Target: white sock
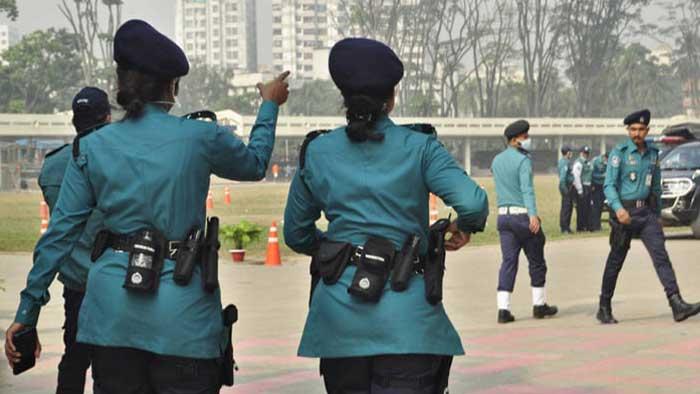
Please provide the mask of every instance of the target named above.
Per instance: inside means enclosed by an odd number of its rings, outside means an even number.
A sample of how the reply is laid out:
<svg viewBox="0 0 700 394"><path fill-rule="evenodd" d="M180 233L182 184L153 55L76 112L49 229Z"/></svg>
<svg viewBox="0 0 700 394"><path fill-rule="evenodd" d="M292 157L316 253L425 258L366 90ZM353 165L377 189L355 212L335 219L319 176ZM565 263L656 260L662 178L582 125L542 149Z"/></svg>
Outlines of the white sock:
<svg viewBox="0 0 700 394"><path fill-rule="evenodd" d="M546 295L545 288L543 287L532 287L532 300L534 306L540 306L545 304L546 300Z"/></svg>
<svg viewBox="0 0 700 394"><path fill-rule="evenodd" d="M511 293L506 291L498 291L497 294L497 305L499 310L503 309L504 310L510 310Z"/></svg>

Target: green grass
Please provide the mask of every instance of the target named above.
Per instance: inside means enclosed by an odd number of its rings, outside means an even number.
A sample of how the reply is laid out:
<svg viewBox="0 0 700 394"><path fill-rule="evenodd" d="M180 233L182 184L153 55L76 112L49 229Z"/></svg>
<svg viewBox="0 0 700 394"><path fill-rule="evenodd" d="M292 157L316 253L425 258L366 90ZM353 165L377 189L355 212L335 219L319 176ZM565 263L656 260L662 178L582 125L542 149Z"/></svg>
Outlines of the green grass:
<svg viewBox="0 0 700 394"><path fill-rule="evenodd" d="M265 228L264 236L247 248L249 256L258 261L264 258L267 241L267 231L273 220L278 222L280 245L283 256L294 254L283 244L282 219L289 184L242 184L230 185L232 204L228 206L224 204L224 185L216 185L212 187L215 203L214 210L208 214L220 217L222 225L234 224L243 219L259 224ZM37 192L26 192L22 193L0 193L0 251L9 252L27 252L32 250L39 236L39 206L42 196ZM535 178L538 207L546 236L550 240L565 238L599 236L606 233L565 235L560 234L558 225L560 200L556 176L539 176ZM491 212L485 232L472 236L472 245L480 245L497 243L498 239L495 222L496 218L494 185L492 178L480 178L476 180L488 191ZM446 217L450 210L439 203L440 217ZM222 254L234 246L226 242L222 247ZM603 229L607 232L607 223L603 223ZM575 213L571 223L575 226ZM325 228L325 223L320 223L320 227Z"/></svg>

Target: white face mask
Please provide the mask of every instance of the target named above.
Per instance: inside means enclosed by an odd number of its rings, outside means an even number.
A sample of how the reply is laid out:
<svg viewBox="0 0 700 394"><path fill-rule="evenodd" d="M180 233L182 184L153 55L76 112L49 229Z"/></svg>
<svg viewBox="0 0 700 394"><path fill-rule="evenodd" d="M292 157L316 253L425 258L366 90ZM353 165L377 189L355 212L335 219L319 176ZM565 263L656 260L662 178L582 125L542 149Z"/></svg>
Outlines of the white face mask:
<svg viewBox="0 0 700 394"><path fill-rule="evenodd" d="M528 138L524 140L520 140L519 143L521 148L527 151L530 151L532 146L532 139L530 138Z"/></svg>

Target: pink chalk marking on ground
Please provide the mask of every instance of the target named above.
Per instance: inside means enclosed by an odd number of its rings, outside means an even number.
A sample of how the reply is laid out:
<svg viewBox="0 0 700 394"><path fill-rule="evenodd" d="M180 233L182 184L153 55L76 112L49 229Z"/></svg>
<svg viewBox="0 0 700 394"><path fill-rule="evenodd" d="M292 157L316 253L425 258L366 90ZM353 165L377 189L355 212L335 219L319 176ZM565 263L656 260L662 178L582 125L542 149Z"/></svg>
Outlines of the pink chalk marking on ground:
<svg viewBox="0 0 700 394"><path fill-rule="evenodd" d="M645 354L667 354L675 356L683 355L688 356L698 356L700 353L700 338L679 342L669 344L665 344L661 346L640 352L640 353Z"/></svg>
<svg viewBox="0 0 700 394"><path fill-rule="evenodd" d="M525 367L544 362L545 360L533 358L511 358L509 359L501 359L494 361L488 362L475 366L465 367L457 365L453 365L451 369L451 373L458 373L467 375L484 374L492 374L514 369Z"/></svg>
<svg viewBox="0 0 700 394"><path fill-rule="evenodd" d="M612 393L612 391L606 389L596 390L592 390L588 388L584 389L560 388L554 388L538 386L526 384L516 384L512 385L504 385L474 392L471 394L603 394Z"/></svg>
<svg viewBox="0 0 700 394"><path fill-rule="evenodd" d="M319 375L318 371L300 371L283 375L251 381L245 383L233 385L235 387L226 387L221 390L221 393L238 394L250 394L273 393L277 392L275 389L285 386L304 382L317 381L320 387L322 385L321 378Z"/></svg>
<svg viewBox="0 0 700 394"><path fill-rule="evenodd" d="M557 360L563 358L563 355L554 353L533 353L511 352L503 352L478 349L467 351L466 357L471 358L477 357L486 358L497 358L495 359L504 358L531 359L537 361L546 361Z"/></svg>
<svg viewBox="0 0 700 394"><path fill-rule="evenodd" d="M237 342L234 343L234 350L237 351L254 348L265 347L298 347L299 339L268 338L252 338Z"/></svg>
<svg viewBox="0 0 700 394"><path fill-rule="evenodd" d="M274 365L282 365L290 367L294 365L304 365L304 359L296 356L285 356L263 355L241 355L243 356L236 355L235 358L242 372L244 369L246 364L253 365L253 364ZM313 359L311 365L318 364L318 360Z"/></svg>
<svg viewBox="0 0 700 394"><path fill-rule="evenodd" d="M587 382L598 385L607 384L622 384L635 386L686 389L696 387L693 383L697 381L697 372L700 368L700 361L631 357L615 357L589 363L578 367L558 371L534 377L539 380L563 381L572 380L580 383ZM649 376L648 368L656 368L662 371L668 371L671 367L686 369L685 377L679 375L676 370L675 377L670 378ZM646 368L638 372L637 376L630 376L637 368ZM615 375L615 371L626 374L624 375Z"/></svg>

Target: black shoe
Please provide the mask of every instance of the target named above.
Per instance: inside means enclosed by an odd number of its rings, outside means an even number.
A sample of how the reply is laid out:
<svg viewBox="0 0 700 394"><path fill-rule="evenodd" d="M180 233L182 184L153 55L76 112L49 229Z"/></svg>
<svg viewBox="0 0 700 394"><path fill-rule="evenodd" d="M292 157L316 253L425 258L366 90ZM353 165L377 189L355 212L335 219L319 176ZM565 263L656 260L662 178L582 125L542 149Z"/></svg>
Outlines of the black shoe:
<svg viewBox="0 0 700 394"><path fill-rule="evenodd" d="M514 317L509 310L502 309L498 309L498 323L502 324L509 323L515 321Z"/></svg>
<svg viewBox="0 0 700 394"><path fill-rule="evenodd" d="M542 319L546 317L554 316L558 312L558 308L555 306L551 306L546 304L541 305L537 305L533 306L533 317L536 319Z"/></svg>
<svg viewBox="0 0 700 394"><path fill-rule="evenodd" d="M572 231L569 229L565 229L560 231L562 232L560 233L565 234L572 234Z"/></svg>
<svg viewBox="0 0 700 394"><path fill-rule="evenodd" d="M603 324L617 324L618 322L614 317L612 313L611 303L611 299L605 299L601 297L599 304L599 309L596 316L599 321Z"/></svg>
<svg viewBox="0 0 700 394"><path fill-rule="evenodd" d="M700 313L700 303L690 304L686 303L681 297L680 294L673 294L669 299L669 305L671 306L673 317L676 322L680 322Z"/></svg>

